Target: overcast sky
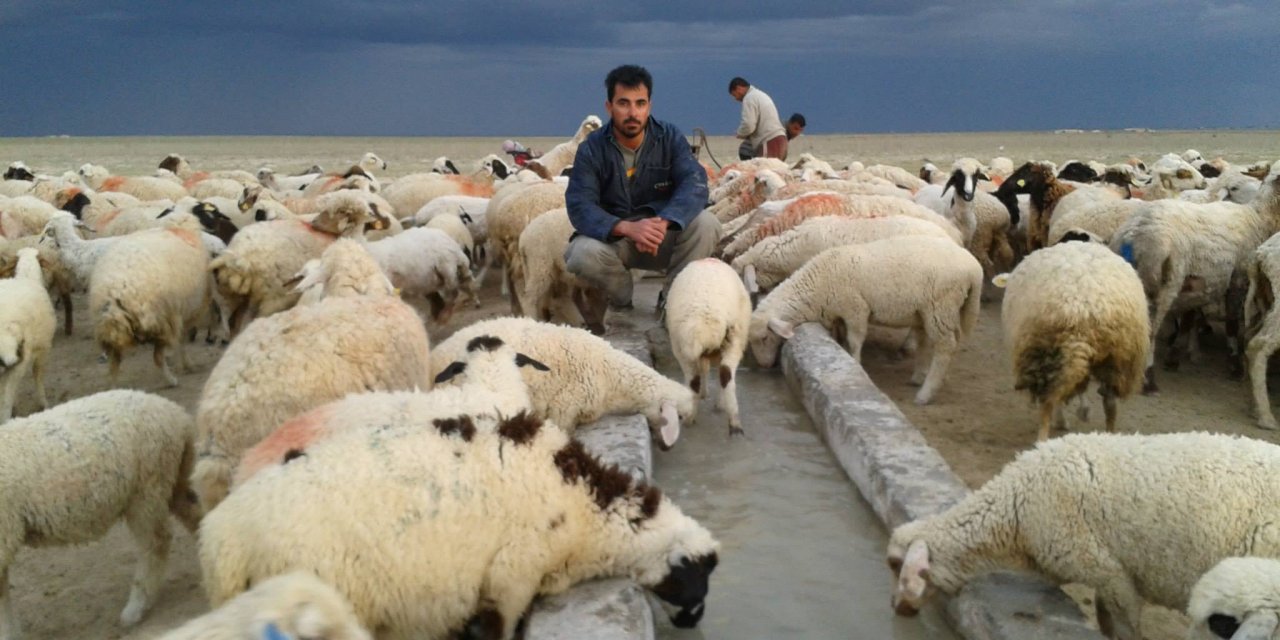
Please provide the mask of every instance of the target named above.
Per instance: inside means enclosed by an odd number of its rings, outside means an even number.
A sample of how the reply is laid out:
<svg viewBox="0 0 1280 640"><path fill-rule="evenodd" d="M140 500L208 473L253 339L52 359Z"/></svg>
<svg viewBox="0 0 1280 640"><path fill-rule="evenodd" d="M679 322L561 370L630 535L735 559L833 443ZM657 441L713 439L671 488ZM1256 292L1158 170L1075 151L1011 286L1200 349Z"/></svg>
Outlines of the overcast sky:
<svg viewBox="0 0 1280 640"><path fill-rule="evenodd" d="M1024 2L877 0L867 2L772 0L715 3L663 0L620 3L593 1L318 1L195 2L0 0L0 136L77 135L567 135L587 113L602 113L605 73L616 64L640 63L655 75L654 115L688 130L701 125L710 135L731 133L741 109L727 94L728 79L739 74L772 96L784 118L795 110L808 116L810 133L1150 128L1280 128L1280 6L1273 0L1214 2L1143 0L1028 0Z"/></svg>

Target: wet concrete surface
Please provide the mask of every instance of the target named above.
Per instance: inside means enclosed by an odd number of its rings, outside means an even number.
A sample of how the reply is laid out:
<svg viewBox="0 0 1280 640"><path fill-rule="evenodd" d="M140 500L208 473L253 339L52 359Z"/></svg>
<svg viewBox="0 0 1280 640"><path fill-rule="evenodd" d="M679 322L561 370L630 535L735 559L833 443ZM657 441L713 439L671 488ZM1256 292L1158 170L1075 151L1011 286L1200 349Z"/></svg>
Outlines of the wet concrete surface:
<svg viewBox="0 0 1280 640"><path fill-rule="evenodd" d="M654 480L680 507L710 529L722 543L721 562L713 577L705 616L696 630L677 630L655 606L656 637L674 640L726 638L956 638L936 607L910 619L894 616L889 606L891 575L884 562L886 531L842 469L787 386L780 369L761 371L744 366L738 373L738 391L745 437L729 439L726 415L715 410L717 388L701 404L698 423L686 427L672 451L654 453ZM660 282L646 280L636 289L635 310L624 320L647 333L658 370L678 380L681 373L670 353L666 335L651 312Z"/></svg>

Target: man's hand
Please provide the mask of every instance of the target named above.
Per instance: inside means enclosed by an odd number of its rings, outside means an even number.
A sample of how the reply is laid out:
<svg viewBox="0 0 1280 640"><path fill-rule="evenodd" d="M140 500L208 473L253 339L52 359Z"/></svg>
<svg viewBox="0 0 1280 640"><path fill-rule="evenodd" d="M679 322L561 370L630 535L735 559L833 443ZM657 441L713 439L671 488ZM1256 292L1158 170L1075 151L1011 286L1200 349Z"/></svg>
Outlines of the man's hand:
<svg viewBox="0 0 1280 640"><path fill-rule="evenodd" d="M622 221L616 224L613 230L613 235L618 235L633 241L640 252L652 255L656 255L665 237L669 224L668 220L656 216L635 221Z"/></svg>

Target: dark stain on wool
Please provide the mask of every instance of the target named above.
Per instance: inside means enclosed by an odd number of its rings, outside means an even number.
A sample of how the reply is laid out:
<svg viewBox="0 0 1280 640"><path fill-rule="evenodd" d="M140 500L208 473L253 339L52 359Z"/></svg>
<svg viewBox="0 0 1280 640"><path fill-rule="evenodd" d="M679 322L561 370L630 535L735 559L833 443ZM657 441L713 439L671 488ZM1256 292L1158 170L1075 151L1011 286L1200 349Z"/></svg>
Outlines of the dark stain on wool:
<svg viewBox="0 0 1280 640"><path fill-rule="evenodd" d="M540 420L525 410L513 417L506 419L499 423L497 430L500 437L509 440L518 445L528 443L536 436L544 423Z"/></svg>
<svg viewBox="0 0 1280 640"><path fill-rule="evenodd" d="M586 451L582 444L577 441L572 441L553 455L554 462L561 472L563 478L568 484L581 480L587 487L599 509L605 510L616 500L633 496L641 499L641 521L652 517L656 512L660 501L661 493L657 488L641 483L637 485L629 475L623 472L616 466L603 464L597 459Z"/></svg>
<svg viewBox="0 0 1280 640"><path fill-rule="evenodd" d="M455 418L439 419L434 420L433 424L442 434L447 436L455 433L459 434L464 441L470 442L476 433L476 429L473 421L470 416L463 415Z"/></svg>
<svg viewBox="0 0 1280 640"><path fill-rule="evenodd" d="M489 335L482 335L474 338L467 343L466 350L469 353L474 352L480 349L490 352L494 351L503 346L504 342L499 338Z"/></svg>

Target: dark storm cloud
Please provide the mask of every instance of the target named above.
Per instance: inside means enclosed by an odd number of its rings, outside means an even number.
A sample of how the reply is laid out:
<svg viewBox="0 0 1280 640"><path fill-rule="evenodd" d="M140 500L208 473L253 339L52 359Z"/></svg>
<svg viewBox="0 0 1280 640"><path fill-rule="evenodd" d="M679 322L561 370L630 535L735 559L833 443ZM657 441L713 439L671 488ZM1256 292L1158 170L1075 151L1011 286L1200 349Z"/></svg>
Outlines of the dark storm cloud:
<svg viewBox="0 0 1280 640"><path fill-rule="evenodd" d="M395 2L229 2L211 8L189 3L115 2L82 3L11 1L0 5L0 35L10 59L0 69L0 135L85 134L142 134L561 135L571 131L587 112L601 113L603 73L616 64L635 61L655 72L655 115L722 134L735 126L738 109L725 93L728 78L740 74L772 94L783 112L805 111L812 131L921 131L1079 128L1280 126L1276 57L1271 49L1280 26L1280 14L1270 2L1066 2L740 2L726 5L669 0L629 4L591 2L449 3Z"/></svg>

